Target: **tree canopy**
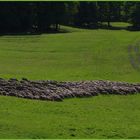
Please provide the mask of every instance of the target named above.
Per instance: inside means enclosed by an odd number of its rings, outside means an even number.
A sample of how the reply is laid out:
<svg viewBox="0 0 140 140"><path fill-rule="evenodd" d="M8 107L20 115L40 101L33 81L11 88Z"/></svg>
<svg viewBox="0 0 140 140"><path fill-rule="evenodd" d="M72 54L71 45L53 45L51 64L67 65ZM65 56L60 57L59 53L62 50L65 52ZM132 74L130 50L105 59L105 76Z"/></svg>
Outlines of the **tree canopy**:
<svg viewBox="0 0 140 140"><path fill-rule="evenodd" d="M0 2L0 33L11 32L32 32L30 33L53 31L57 31L59 30L59 26L60 24L76 26L90 28L96 28L102 25L103 21L108 23L108 27L111 27L110 22L115 21L123 21L132 23L133 27L140 28L140 2L100 2L95 2L97 1L89 2L51 2L47 1L49 2Z"/></svg>

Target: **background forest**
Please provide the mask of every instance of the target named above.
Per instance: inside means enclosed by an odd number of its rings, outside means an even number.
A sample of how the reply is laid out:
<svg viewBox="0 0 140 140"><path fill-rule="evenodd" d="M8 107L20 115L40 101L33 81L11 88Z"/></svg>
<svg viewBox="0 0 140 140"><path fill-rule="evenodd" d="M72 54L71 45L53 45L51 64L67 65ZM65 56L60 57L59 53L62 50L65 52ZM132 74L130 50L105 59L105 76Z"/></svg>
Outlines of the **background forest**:
<svg viewBox="0 0 140 140"><path fill-rule="evenodd" d="M0 2L0 31L1 33L18 32L39 33L43 32L52 31L58 31L60 27L59 24L75 26L86 28L111 28L110 22L127 22L132 23L133 27L133 29L138 29L140 26L140 3L138 2ZM107 25L104 24L104 22L107 22Z"/></svg>

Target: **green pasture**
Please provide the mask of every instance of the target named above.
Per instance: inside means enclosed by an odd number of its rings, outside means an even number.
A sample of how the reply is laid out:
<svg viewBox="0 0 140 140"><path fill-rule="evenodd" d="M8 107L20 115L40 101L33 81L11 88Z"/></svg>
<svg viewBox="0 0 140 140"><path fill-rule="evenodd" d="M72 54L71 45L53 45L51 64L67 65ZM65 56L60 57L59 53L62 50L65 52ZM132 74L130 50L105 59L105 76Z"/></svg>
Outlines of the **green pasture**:
<svg viewBox="0 0 140 140"><path fill-rule="evenodd" d="M117 95L111 96L99 96L90 98L74 99L67 99L62 102L56 102L36 101L14 98L16 97L0 97L0 103L1 101L0 108L0 138L66 138L125 138L129 138L133 139L136 138L140 138L140 104L139 99L140 101L140 95L116 96Z"/></svg>
<svg viewBox="0 0 140 140"><path fill-rule="evenodd" d="M68 31L66 33L31 35L6 35L0 36L0 78L15 78L20 79L24 77L33 80L49 80L68 81L91 80L107 80L131 82L140 82L140 75L139 66L140 62L139 57L139 51L140 31L127 31L122 28L117 30L97 29L81 29L64 26L62 26L62 30ZM140 138L140 95L116 96L100 96L89 98L84 98L66 99L62 102L35 101L31 100L21 99L13 97L6 97L0 96L0 138ZM124 27L128 24L122 23L112 23L113 26ZM131 62L134 60L135 65ZM132 49L128 48L132 45Z"/></svg>
<svg viewBox="0 0 140 140"><path fill-rule="evenodd" d="M34 80L42 79L43 80L51 79L52 80L61 80L59 81L68 80L90 80L101 79L122 81L133 82L138 82L140 78L139 71L133 68L130 62L128 50L129 45L133 44L138 41L140 36L140 32L133 31L119 30L110 30L100 29L94 30L78 29L66 27L62 27L70 33L47 34L37 35L25 35L3 36L0 37L0 77L7 78L19 78L25 77Z"/></svg>

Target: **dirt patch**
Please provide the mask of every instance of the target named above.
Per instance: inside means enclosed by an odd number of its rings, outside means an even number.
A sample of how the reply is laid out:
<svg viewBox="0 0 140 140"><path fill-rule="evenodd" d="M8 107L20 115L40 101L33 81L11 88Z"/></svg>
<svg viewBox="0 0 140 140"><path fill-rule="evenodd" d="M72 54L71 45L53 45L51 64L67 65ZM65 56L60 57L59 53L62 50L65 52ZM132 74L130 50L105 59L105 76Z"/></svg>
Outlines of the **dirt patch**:
<svg viewBox="0 0 140 140"><path fill-rule="evenodd" d="M124 95L131 94L140 93L140 84L132 84L123 82L119 82L103 81L102 80L98 81L90 81L70 82L61 82L46 80L48 81L30 81L26 79L19 80L15 79L11 79L7 80L3 79L0 79L0 95L13 96L24 98L35 99L44 100L57 101L61 101L65 98L81 97L85 97L96 96L100 94L115 94Z"/></svg>

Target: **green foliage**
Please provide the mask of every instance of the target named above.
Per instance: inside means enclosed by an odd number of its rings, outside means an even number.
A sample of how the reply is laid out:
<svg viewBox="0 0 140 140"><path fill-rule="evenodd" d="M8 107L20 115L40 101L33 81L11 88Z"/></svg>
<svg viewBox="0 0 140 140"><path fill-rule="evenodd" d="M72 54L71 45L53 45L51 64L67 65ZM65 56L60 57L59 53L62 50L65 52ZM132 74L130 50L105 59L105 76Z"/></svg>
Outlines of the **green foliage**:
<svg viewBox="0 0 140 140"><path fill-rule="evenodd" d="M135 2L131 2L127 1L128 2L124 2L122 8L122 15L123 21L130 21L131 19L131 14L133 10L133 8L135 4Z"/></svg>
<svg viewBox="0 0 140 140"><path fill-rule="evenodd" d="M140 28L140 13L139 15L140 11L140 4L138 3L137 3L132 7L133 9L131 13L131 21L136 28Z"/></svg>
<svg viewBox="0 0 140 140"><path fill-rule="evenodd" d="M92 2L80 1L82 2L50 2L52 1L45 2L41 1L43 2L0 2L0 23L1 29L0 33L2 34L7 33L15 33L19 32L30 33L40 33L60 30L60 24L77 26L89 28L95 28L99 27L100 23L104 22L108 22L108 27L110 27L110 22L119 21L123 21L127 22L130 21L135 27L139 27L140 23L139 22L139 14L138 14L140 9L139 2L105 2L101 1L97 2L96 1Z"/></svg>
<svg viewBox="0 0 140 140"><path fill-rule="evenodd" d="M75 24L79 26L90 27L97 27L98 20L97 13L98 15L97 10L97 6L96 2L81 2L79 3L78 12L76 16L76 22Z"/></svg>
<svg viewBox="0 0 140 140"><path fill-rule="evenodd" d="M76 19L75 20L75 16L78 12L78 10L79 2L77 1L73 2L75 1L72 2L72 1L68 3L67 2L65 3L66 7L66 13L65 20L64 24L69 25L73 25L73 23L74 23Z"/></svg>

